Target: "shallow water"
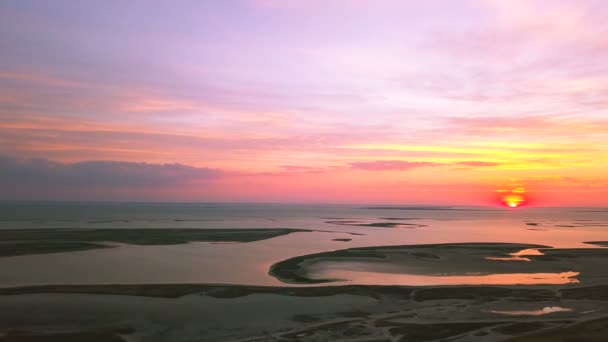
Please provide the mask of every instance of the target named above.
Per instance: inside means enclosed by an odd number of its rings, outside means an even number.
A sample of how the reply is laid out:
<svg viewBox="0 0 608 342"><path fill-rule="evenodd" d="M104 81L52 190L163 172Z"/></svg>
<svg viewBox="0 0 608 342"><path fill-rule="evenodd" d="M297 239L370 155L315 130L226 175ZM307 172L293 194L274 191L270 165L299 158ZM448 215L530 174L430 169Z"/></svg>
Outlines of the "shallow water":
<svg viewBox="0 0 608 342"><path fill-rule="evenodd" d="M469 242L507 242L536 244L562 248L598 248L583 241L608 241L608 211L576 208L523 208L517 209L470 207L451 208L447 210L429 207L409 210L369 209L364 205L296 205L250 204L95 204L8 203L0 203L0 229L52 228L297 228L324 231L295 233L263 241L231 244L196 243L166 246L147 246L121 245L117 248L77 252L0 258L0 286L72 283L76 284L113 283L182 283L186 282L279 285L283 284L266 273L273 263L295 256L340 249L366 246ZM482 284L503 283L505 275L474 275L455 278L400 274L386 277L380 282L406 284L465 284L471 282ZM374 227L337 224L328 222L346 220L371 223L404 223L396 227ZM543 281L573 282L577 277L562 278L559 272L539 276ZM509 276L527 284L534 274ZM355 282L364 284L366 276L362 274ZM332 240L337 238L352 239L347 242ZM518 254L511 258L525 258L525 254Z"/></svg>
<svg viewBox="0 0 608 342"><path fill-rule="evenodd" d="M573 309L556 306L552 306L550 307L545 307L541 309L531 310L491 310L490 312L492 313L505 315L516 316L537 316L550 314L560 312L569 312Z"/></svg>
<svg viewBox="0 0 608 342"><path fill-rule="evenodd" d="M576 284L580 282L576 277L580 274L574 271L554 273L511 273L491 274L443 275L407 274L376 272L362 270L358 270L349 263L341 263L342 265L331 267L331 266L313 270L310 275L312 279L331 279L344 280L337 283L342 284L383 285L408 285L425 286L448 285L541 285Z"/></svg>
<svg viewBox="0 0 608 342"><path fill-rule="evenodd" d="M524 249L517 252L511 253L510 252L509 257L487 257L485 258L489 260L506 261L528 261L528 262L532 261L531 259L526 257L527 256L541 256L546 255L538 249L531 248L529 249Z"/></svg>

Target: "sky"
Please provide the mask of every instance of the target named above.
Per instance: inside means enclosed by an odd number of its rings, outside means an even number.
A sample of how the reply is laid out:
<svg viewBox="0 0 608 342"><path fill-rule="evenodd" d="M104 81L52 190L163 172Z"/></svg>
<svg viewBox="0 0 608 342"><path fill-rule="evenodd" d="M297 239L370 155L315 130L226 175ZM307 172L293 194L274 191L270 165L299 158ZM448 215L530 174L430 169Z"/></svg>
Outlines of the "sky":
<svg viewBox="0 0 608 342"><path fill-rule="evenodd" d="M522 195L526 204L541 206L605 206L608 193L608 13L606 1L465 0L461 1L356 0L94 1L63 1L5 0L0 2L0 200L114 200L179 201L359 203L498 205L501 197Z"/></svg>

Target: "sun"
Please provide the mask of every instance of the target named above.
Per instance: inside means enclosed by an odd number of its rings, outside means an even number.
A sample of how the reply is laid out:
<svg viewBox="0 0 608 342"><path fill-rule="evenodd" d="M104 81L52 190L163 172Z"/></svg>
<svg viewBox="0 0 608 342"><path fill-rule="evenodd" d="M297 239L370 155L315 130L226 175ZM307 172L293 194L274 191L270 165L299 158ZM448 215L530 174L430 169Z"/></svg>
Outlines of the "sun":
<svg viewBox="0 0 608 342"><path fill-rule="evenodd" d="M511 184L510 186L495 191L497 192L499 201L505 206L511 208L517 208L527 203L527 193L525 188L519 184Z"/></svg>
<svg viewBox="0 0 608 342"><path fill-rule="evenodd" d="M525 198L521 194L517 194L511 193L512 194L503 195L501 199L503 203L507 206L511 208L516 208L520 206L525 202Z"/></svg>
<svg viewBox="0 0 608 342"><path fill-rule="evenodd" d="M519 206L519 203L515 202L508 202L507 205L512 208L515 208Z"/></svg>

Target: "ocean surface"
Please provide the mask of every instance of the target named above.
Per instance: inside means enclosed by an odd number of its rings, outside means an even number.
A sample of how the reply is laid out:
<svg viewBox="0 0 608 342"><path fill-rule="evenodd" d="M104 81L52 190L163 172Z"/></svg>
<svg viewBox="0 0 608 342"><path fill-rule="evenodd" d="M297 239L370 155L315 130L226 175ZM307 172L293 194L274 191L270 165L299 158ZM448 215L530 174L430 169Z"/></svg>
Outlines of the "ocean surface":
<svg viewBox="0 0 608 342"><path fill-rule="evenodd" d="M229 204L207 203L196 204L126 203L96 203L0 202L0 229L31 229L72 228L87 229L110 228L292 228L314 230L310 232L298 232L266 240L244 243L222 243L194 242L180 245L148 246L121 244L116 248L50 254L7 257L0 258L0 287L46 284L169 283L206 283L286 285L268 274L269 267L274 263L296 256L361 246L405 245L468 242L501 242L537 244L560 248L595 248L584 241L608 241L608 209L594 208L545 208L525 207L516 209L497 207L399 206L362 205ZM385 282L409 285L443 283L411 277L384 277ZM363 274L350 283L370 283L370 274ZM377 226L361 226L366 224L380 224ZM350 241L337 241L333 239L350 239ZM391 223L390 227L381 225Z"/></svg>

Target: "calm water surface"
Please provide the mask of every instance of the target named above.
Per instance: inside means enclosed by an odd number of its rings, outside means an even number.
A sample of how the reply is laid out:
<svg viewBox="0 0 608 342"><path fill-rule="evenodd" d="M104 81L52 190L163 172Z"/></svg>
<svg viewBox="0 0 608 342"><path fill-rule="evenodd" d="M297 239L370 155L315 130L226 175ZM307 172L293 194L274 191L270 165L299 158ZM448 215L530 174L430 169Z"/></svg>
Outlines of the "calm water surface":
<svg viewBox="0 0 608 342"><path fill-rule="evenodd" d="M297 228L323 231L295 233L263 241L232 244L192 243L183 245L155 246L121 245L117 248L65 253L0 258L0 287L37 284L162 283L223 283L285 285L266 273L273 263L295 256L340 249L365 246L468 242L506 242L538 244L562 248L594 248L583 241L608 241L608 210L577 208L525 208L515 209L480 207L424 207L392 209L372 209L364 205L284 205L262 204L147 204L125 203L102 204L52 203L0 203L0 229L56 228ZM352 282L358 283L437 284L474 283L487 284L509 283L509 275L464 275L460 279L441 277L430 278L423 275L393 275L389 278L362 272ZM523 279L526 283L535 278L563 283L572 281L559 273L538 275L512 275L510 279ZM414 224L415 228L400 226L395 228L355 226L334 223L338 221L364 223L392 222ZM332 241L337 238L353 239L347 242Z"/></svg>

